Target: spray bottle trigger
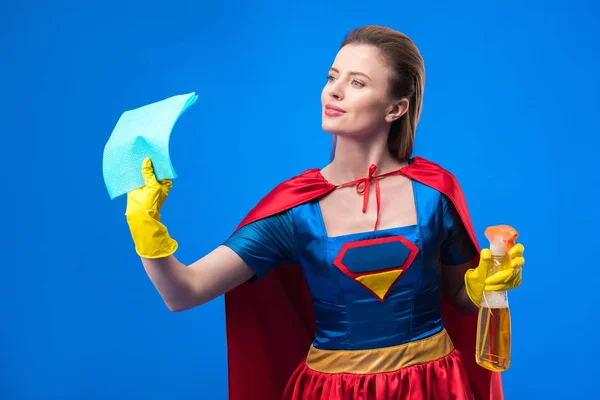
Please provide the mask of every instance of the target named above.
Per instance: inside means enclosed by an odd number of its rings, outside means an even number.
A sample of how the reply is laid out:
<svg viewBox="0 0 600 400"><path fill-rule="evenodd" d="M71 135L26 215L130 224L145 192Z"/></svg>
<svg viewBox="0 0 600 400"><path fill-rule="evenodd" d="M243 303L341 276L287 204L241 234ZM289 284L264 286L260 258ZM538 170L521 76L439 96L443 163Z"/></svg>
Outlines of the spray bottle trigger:
<svg viewBox="0 0 600 400"><path fill-rule="evenodd" d="M492 247L494 241L499 240L497 236L500 236L505 248L506 255L507 253L508 255L510 251L515 244L515 242L519 235L516 230L512 227L508 225L489 226L485 231L485 235L490 242L490 247Z"/></svg>

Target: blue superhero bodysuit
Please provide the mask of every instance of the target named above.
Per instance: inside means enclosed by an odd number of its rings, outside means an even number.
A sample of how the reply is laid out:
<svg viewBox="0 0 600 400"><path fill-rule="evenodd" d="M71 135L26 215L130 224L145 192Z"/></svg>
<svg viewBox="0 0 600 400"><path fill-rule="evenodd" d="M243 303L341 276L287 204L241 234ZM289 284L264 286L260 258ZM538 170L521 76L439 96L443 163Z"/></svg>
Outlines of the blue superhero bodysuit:
<svg viewBox="0 0 600 400"><path fill-rule="evenodd" d="M442 193L418 182L412 181L418 224L409 226L329 237L326 232L318 201L311 201L264 219L249 224L236 231L224 244L237 253L256 272L256 279L260 279L276 266L289 263L300 265L312 295L316 322L316 336L303 368L314 374L353 374L357 376L396 372L435 362L451 350L438 354L431 349L443 347L432 340L448 342L442 322L441 302L442 290L442 264L448 268L468 262L478 255L453 205ZM296 386L287 391L290 398L346 398L338 393L320 397L294 397L299 390ZM375 398L380 393L366 387L363 394L372 393ZM468 394L451 398L470 398ZM306 386L305 382L295 385Z"/></svg>

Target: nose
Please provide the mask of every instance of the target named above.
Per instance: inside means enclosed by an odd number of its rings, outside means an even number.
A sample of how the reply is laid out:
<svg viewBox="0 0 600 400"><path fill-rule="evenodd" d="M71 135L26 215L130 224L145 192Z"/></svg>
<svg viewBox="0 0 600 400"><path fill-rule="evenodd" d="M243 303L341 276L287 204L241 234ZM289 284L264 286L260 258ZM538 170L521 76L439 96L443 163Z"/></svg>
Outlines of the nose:
<svg viewBox="0 0 600 400"><path fill-rule="evenodd" d="M338 85L334 84L333 83L330 87L329 93L330 97L334 99L339 101L343 99L343 94Z"/></svg>
<svg viewBox="0 0 600 400"><path fill-rule="evenodd" d="M330 97L336 100L341 101L343 97L342 96L339 92L333 90L329 92Z"/></svg>

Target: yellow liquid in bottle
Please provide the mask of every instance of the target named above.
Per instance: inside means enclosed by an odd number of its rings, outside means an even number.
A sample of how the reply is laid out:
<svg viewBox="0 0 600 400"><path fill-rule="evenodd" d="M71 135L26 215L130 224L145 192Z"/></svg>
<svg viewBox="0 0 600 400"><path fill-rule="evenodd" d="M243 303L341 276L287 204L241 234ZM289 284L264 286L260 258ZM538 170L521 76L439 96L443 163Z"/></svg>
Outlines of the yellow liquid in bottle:
<svg viewBox="0 0 600 400"><path fill-rule="evenodd" d="M510 311L506 292L500 291L498 292L484 292L479 311L478 318L476 345L476 362L483 367L494 372L501 372L507 370L510 365L511 339L511 324ZM510 267L510 260L506 257L499 257L493 256L488 276L500 270Z"/></svg>
<svg viewBox="0 0 600 400"><path fill-rule="evenodd" d="M495 308L481 307L479 311L477 336L476 355L476 360L478 364L487 369L496 372L501 372L507 370L510 365L511 337L510 310L508 307Z"/></svg>

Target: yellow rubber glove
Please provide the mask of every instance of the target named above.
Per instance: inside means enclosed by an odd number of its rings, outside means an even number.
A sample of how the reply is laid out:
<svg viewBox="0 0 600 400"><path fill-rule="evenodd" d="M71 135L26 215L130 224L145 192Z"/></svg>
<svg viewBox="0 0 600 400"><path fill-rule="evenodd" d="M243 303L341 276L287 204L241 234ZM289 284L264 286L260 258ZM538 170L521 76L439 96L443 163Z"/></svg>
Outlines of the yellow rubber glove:
<svg viewBox="0 0 600 400"><path fill-rule="evenodd" d="M480 260L477 268L468 270L465 274L465 285L467 293L472 302L479 308L481 304L481 299L484 291L502 291L514 289L520 285L522 280L522 267L524 264L524 246L521 244L517 244L509 250L510 268L499 271L488 277L487 274L490 264L492 255L490 249L483 249L480 254Z"/></svg>
<svg viewBox="0 0 600 400"><path fill-rule="evenodd" d="M168 256L174 253L178 246L177 242L171 238L166 228L160 221L160 210L165 201L172 186L171 179L157 181L153 171L151 160L147 158L142 161L142 173L145 186L128 192L127 197L127 205L125 214L138 255L145 258L159 258Z"/></svg>

